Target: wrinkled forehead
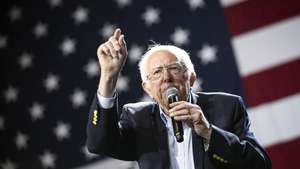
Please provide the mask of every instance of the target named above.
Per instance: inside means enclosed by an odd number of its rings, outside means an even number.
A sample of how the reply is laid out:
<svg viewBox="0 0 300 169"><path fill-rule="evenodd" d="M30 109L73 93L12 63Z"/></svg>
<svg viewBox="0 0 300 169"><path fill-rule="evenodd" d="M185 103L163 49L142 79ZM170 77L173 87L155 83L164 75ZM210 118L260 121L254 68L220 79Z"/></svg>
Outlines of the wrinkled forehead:
<svg viewBox="0 0 300 169"><path fill-rule="evenodd" d="M147 62L147 67L148 71L153 69L154 68L168 65L174 63L178 61L178 58L172 53L166 50L159 50L161 51L157 51L150 55L150 56Z"/></svg>

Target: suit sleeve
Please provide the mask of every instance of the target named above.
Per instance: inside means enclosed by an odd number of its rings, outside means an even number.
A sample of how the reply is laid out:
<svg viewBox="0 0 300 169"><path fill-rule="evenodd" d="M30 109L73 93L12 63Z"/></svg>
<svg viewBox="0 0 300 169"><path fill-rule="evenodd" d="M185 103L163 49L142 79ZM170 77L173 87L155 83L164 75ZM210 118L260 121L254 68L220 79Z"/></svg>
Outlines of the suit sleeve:
<svg viewBox="0 0 300 169"><path fill-rule="evenodd" d="M268 156L262 147L260 146L252 132L249 130L250 124L249 118L247 114L246 109L240 97L235 101L234 108L233 124L232 131L226 131L216 126L212 125L212 133L210 142L210 146L208 151L208 155L212 163L218 168L251 169L271 169L271 162Z"/></svg>
<svg viewBox="0 0 300 169"><path fill-rule="evenodd" d="M88 118L87 127L87 146L88 150L92 153L105 155L122 160L136 160L135 141L135 137L133 127L129 125L125 125L121 126L119 125L120 123L125 124L130 124L127 114L126 110L123 110L123 113L120 113L118 107L118 100L116 99L113 107L108 109L101 108L98 103L97 96L95 96L91 106Z"/></svg>

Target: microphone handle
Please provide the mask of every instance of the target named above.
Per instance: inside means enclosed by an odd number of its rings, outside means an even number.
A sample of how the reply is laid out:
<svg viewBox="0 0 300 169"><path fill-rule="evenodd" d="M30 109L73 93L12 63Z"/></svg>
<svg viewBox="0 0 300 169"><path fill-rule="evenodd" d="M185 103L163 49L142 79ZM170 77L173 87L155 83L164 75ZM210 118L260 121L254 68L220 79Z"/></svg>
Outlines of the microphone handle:
<svg viewBox="0 0 300 169"><path fill-rule="evenodd" d="M176 138L177 142L182 142L183 140L183 130L182 123L181 121L177 121L173 119L175 118L171 118L172 122L174 135ZM168 99L169 104L179 101L179 100L177 93L176 95L170 96Z"/></svg>
<svg viewBox="0 0 300 169"><path fill-rule="evenodd" d="M183 130L182 123L181 121L177 121L173 119L175 118L171 118L172 122L174 135L176 138L177 142L182 142L183 140Z"/></svg>

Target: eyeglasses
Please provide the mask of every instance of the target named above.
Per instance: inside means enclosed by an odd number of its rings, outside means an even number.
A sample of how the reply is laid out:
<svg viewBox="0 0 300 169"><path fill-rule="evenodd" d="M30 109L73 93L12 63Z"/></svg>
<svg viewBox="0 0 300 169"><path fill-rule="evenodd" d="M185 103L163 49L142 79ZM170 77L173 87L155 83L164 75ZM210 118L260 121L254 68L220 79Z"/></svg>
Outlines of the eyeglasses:
<svg viewBox="0 0 300 169"><path fill-rule="evenodd" d="M186 72L186 67L181 64L178 62L164 66L160 66L153 69L150 73L150 74L147 75L147 80L154 81L159 79L163 76L164 72L163 70L165 69L173 76L174 76L178 75L184 72L185 70Z"/></svg>

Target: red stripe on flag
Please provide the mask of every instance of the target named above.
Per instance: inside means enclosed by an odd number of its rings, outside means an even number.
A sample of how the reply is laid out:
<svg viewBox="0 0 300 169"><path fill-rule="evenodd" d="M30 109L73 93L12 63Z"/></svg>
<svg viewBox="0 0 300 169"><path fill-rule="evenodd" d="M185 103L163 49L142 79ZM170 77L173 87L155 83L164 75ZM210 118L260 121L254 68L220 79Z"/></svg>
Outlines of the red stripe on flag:
<svg viewBox="0 0 300 169"><path fill-rule="evenodd" d="M231 35L235 36L240 34L254 29L260 27L276 22L280 20L288 18L300 14L300 0L284 0L286 1L278 0L267 1L263 0L250 0L252 1L247 1L237 4L224 9L225 14Z"/></svg>
<svg viewBox="0 0 300 169"><path fill-rule="evenodd" d="M265 71L254 74L243 78L244 91L245 91L248 104L251 107L259 105L259 104L279 99L286 96L291 95L300 91L300 80L299 76L300 68L300 59L269 69Z"/></svg>
<svg viewBox="0 0 300 169"><path fill-rule="evenodd" d="M278 144L271 147L267 148L267 151L272 161L272 168L275 169L300 169L299 155L300 139L299 137L298 139L282 144Z"/></svg>

